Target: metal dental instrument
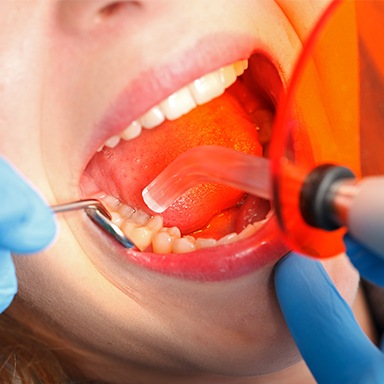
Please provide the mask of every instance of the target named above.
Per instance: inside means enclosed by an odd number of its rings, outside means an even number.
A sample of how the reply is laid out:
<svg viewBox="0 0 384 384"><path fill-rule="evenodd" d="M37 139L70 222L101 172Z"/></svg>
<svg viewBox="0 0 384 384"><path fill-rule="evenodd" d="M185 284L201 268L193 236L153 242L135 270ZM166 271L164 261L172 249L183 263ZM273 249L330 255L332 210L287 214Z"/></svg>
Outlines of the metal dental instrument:
<svg viewBox="0 0 384 384"><path fill-rule="evenodd" d="M51 206L52 211L55 213L67 212L75 210L86 209L96 209L102 212L108 219L112 218L110 214L103 204L98 200L96 199L83 199L85 200L80 200L72 202L54 205Z"/></svg>
<svg viewBox="0 0 384 384"><path fill-rule="evenodd" d="M75 210L79 210L83 209L91 220L97 224L101 228L106 231L112 236L121 244L126 248L130 249L135 247L132 241L126 237L126 236L118 226L111 221L112 217L109 212L105 207L99 200L95 199L87 199L85 200L80 200L72 202L61 204L51 206L52 211L56 214L58 213L67 212Z"/></svg>

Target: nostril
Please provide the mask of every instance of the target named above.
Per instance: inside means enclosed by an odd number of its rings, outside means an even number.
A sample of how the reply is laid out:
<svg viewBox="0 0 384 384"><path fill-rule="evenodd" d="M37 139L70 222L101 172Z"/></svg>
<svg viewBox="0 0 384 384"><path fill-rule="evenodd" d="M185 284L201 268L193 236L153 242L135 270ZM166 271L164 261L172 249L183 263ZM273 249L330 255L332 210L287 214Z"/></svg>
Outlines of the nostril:
<svg viewBox="0 0 384 384"><path fill-rule="evenodd" d="M57 15L63 26L70 30L84 30L88 31L93 29L96 25L100 26L100 22L108 22L108 26L112 22L118 22L131 14L136 9L138 9L142 6L141 1L127 0L114 1L108 0L90 0L86 1L61 1L57 10Z"/></svg>
<svg viewBox="0 0 384 384"><path fill-rule="evenodd" d="M106 17L111 16L120 11L121 9L124 5L122 2L118 1L111 4L109 4L100 10L99 14Z"/></svg>
<svg viewBox="0 0 384 384"><path fill-rule="evenodd" d="M113 16L120 12L125 11L129 8L136 7L140 7L140 2L138 1L115 1L105 6L99 11L99 15L102 17L108 17Z"/></svg>
<svg viewBox="0 0 384 384"><path fill-rule="evenodd" d="M119 1L105 1L103 5L99 7L98 11L94 14L94 20L98 22L103 22L109 24L112 22L113 24L130 16L132 16L132 12L142 7L142 1L124 0Z"/></svg>

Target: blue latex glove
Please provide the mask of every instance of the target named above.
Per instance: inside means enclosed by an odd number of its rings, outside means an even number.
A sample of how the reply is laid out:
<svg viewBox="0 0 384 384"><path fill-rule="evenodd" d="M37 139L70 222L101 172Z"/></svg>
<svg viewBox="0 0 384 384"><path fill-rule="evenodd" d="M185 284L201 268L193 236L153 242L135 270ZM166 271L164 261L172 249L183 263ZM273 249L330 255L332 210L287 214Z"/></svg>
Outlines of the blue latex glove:
<svg viewBox="0 0 384 384"><path fill-rule="evenodd" d="M384 259L381 257L376 255L354 240L354 238L348 235L345 235L344 240L346 247L346 251L352 263L359 272L361 276L375 284L384 287Z"/></svg>
<svg viewBox="0 0 384 384"><path fill-rule="evenodd" d="M17 291L17 282L11 252L20 253L30 253L38 251L45 247L53 240L56 230L54 218L49 208L32 188L4 159L0 158L0 201L1 205L0 212L0 313L4 311L10 304Z"/></svg>
<svg viewBox="0 0 384 384"><path fill-rule="evenodd" d="M349 306L340 295L320 263L311 259L291 253L287 256L276 266L275 275L275 286L278 299L287 324L303 357L314 376L319 383L384 383L384 355L364 334L357 323ZM361 271L364 276L377 283L384 284L384 261L368 252L347 235L345 241L347 248L347 252L355 266Z"/></svg>

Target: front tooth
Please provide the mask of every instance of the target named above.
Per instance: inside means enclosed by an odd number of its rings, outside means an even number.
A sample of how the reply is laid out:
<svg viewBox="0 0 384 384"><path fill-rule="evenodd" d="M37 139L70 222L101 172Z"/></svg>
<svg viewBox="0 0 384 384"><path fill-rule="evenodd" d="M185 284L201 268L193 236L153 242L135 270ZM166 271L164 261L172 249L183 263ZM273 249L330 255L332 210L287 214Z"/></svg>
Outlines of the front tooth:
<svg viewBox="0 0 384 384"><path fill-rule="evenodd" d="M161 103L160 104L161 109L168 120L175 120L187 113L197 106L188 87L184 87L178 91L174 93Z"/></svg>
<svg viewBox="0 0 384 384"><path fill-rule="evenodd" d="M234 64L234 68L237 76L239 76L243 74L245 69L242 61L239 61Z"/></svg>
<svg viewBox="0 0 384 384"><path fill-rule="evenodd" d="M233 65L230 65L219 69L221 80L225 88L227 88L235 82L237 78L237 76L234 68Z"/></svg>
<svg viewBox="0 0 384 384"><path fill-rule="evenodd" d="M225 89L221 81L220 75L218 71L215 71L200 78L194 81L189 87L194 98L197 104L200 105L206 103L214 98L219 96L224 93Z"/></svg>
<svg viewBox="0 0 384 384"><path fill-rule="evenodd" d="M110 137L105 143L105 147L106 146L110 148L114 148L120 141L120 136L116 136L118 135Z"/></svg>
<svg viewBox="0 0 384 384"><path fill-rule="evenodd" d="M137 137L141 134L142 130L142 128L141 124L137 121L133 121L123 132L121 135L121 137L125 140L129 140L133 139Z"/></svg>
<svg viewBox="0 0 384 384"><path fill-rule="evenodd" d="M159 125L165 120L165 116L161 110L158 106L155 106L147 112L139 119L139 123L145 128L150 129L155 127Z"/></svg>

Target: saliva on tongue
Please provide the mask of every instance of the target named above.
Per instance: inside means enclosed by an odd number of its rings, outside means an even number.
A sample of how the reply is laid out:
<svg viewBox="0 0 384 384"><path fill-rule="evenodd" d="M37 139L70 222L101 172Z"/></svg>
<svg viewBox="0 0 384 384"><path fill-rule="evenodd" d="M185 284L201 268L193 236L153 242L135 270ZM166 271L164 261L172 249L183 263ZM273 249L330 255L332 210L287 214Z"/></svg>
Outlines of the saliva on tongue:
<svg viewBox="0 0 384 384"><path fill-rule="evenodd" d="M119 145L112 149L107 148L96 154L87 167L86 174L92 178L101 190L120 199L125 204L152 214L142 199L141 192L163 169L182 153L194 147L202 145L218 145L262 157L262 148L259 142L256 128L245 111L236 98L227 91L222 96L198 107L175 121L166 121L152 130L144 129L139 137L130 141L121 141ZM220 237L233 231L240 232L251 220L252 213L264 216L266 212L266 203L255 197L249 197L244 201L245 193L227 186L212 183L202 183L188 191L163 213L164 225L168 227L177 226L183 235L194 233L200 237ZM210 159L201 159L202 162Z"/></svg>

